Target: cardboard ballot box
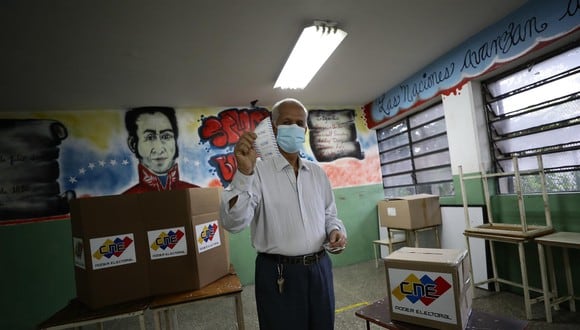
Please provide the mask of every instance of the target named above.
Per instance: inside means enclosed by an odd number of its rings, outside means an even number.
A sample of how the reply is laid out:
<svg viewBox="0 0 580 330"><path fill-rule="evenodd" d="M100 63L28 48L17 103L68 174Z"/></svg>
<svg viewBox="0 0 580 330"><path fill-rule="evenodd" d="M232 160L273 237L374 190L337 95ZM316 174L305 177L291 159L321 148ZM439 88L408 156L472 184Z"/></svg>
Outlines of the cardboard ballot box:
<svg viewBox="0 0 580 330"><path fill-rule="evenodd" d="M219 221L219 204L221 188L191 188L191 189L78 199L71 201L71 220L73 236L77 298L91 308L96 308L150 296L198 289L228 274L229 264L227 239Z"/></svg>
<svg viewBox="0 0 580 330"><path fill-rule="evenodd" d="M191 189L144 193L140 195L141 204L148 205L147 210L142 217L147 235L147 239L150 286L151 294L156 295L198 289L228 274L229 269L228 240L219 220L219 208L221 188L193 188Z"/></svg>
<svg viewBox="0 0 580 330"><path fill-rule="evenodd" d="M392 319L440 329L465 329L470 315L473 297L473 285L469 270L470 266L467 250L414 248L404 247L388 255L385 261L388 294Z"/></svg>
<svg viewBox="0 0 580 330"><path fill-rule="evenodd" d="M72 200L70 206L77 298L91 308L99 308L108 305L146 297L150 295L149 284L149 265L146 257L147 253L146 237L143 224L140 220L140 205L138 195L108 196Z"/></svg>
<svg viewBox="0 0 580 330"><path fill-rule="evenodd" d="M418 194L392 199L382 200L378 202L378 212L381 225L391 228L398 229L418 229L442 224L441 213L439 202L439 196L427 194Z"/></svg>

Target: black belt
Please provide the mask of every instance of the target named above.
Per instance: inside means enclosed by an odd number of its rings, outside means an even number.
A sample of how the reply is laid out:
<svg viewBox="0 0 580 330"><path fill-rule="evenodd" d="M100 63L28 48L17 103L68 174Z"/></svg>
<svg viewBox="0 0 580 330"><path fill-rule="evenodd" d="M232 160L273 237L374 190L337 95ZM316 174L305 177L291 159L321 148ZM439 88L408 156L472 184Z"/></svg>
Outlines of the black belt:
<svg viewBox="0 0 580 330"><path fill-rule="evenodd" d="M259 253L259 255L263 256L270 259L274 260L278 263L283 264L301 264L306 266L318 263L322 258L325 254L325 249L320 251L312 254L303 255L299 256L286 256L277 254Z"/></svg>

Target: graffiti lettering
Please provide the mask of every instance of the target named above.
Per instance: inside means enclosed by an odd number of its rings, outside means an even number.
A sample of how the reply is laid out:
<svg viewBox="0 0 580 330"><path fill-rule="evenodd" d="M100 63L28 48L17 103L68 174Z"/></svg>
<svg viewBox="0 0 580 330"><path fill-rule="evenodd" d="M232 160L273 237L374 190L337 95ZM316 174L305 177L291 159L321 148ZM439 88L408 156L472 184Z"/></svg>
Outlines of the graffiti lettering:
<svg viewBox="0 0 580 330"><path fill-rule="evenodd" d="M421 80L410 85L401 85L400 88L404 98L408 102L412 102L423 92L448 79L453 75L455 68L455 63L452 62L450 65L445 67L441 70L437 72L433 72L429 74L423 73Z"/></svg>
<svg viewBox="0 0 580 330"><path fill-rule="evenodd" d="M214 156L210 158L209 162L216 170L219 177L223 184L231 182L235 173L237 169L237 163L235 157L233 153L228 153L230 154L225 154Z"/></svg>
<svg viewBox="0 0 580 330"><path fill-rule="evenodd" d="M199 135L202 142L208 142L214 147L223 148L236 143L243 132L254 130L258 123L263 119L269 115L269 111L264 108L256 108L254 109L227 109L221 112L216 116L204 118L198 130Z"/></svg>
<svg viewBox="0 0 580 330"><path fill-rule="evenodd" d="M572 17L576 15L580 8L580 1L576 0L569 0L565 13L558 19L561 20L562 20L566 18L567 17Z"/></svg>
<svg viewBox="0 0 580 330"><path fill-rule="evenodd" d="M531 38L547 29L548 24L546 23L539 24L536 17L531 17L522 24L517 24L513 23L508 24L507 29L500 34L493 40L484 42L478 49L474 50L470 48L465 52L463 64L460 71L470 68L477 69L480 64L486 63L486 61L493 58L500 53L505 54L509 52L512 47Z"/></svg>
<svg viewBox="0 0 580 330"><path fill-rule="evenodd" d="M265 118L270 116L270 112L264 108L240 109L231 108L222 111L216 116L207 117L202 119L202 123L198 130L201 142L204 143L209 142L211 148L216 148L223 149L236 144L244 131L253 131L260 122ZM209 159L209 164L214 167L221 181L224 186L232 180L237 168L237 164L233 153L214 156Z"/></svg>

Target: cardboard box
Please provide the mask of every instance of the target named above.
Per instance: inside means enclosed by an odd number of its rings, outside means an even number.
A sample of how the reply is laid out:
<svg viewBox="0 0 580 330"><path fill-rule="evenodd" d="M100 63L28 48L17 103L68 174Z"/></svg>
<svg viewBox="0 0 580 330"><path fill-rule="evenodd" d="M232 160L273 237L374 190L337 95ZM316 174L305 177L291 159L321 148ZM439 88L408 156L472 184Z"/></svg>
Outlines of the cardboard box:
<svg viewBox="0 0 580 330"><path fill-rule="evenodd" d="M227 238L219 220L219 208L221 188L193 188L191 189L144 193L139 195L142 204L149 206L143 218L148 239L148 253L150 285L151 295L157 295L198 289L228 274L229 270L229 260Z"/></svg>
<svg viewBox="0 0 580 330"><path fill-rule="evenodd" d="M137 195L127 195L123 196L107 196L72 200L70 206L77 298L91 308L99 308L109 305L146 297L150 295L149 282L149 266L147 260L147 241L143 224L139 220L141 207Z"/></svg>
<svg viewBox="0 0 580 330"><path fill-rule="evenodd" d="M390 254L385 260L388 293L390 310L392 319L439 329L464 329L467 325L471 311L473 296L473 282L470 275L470 263L466 250L414 248L404 247Z"/></svg>
<svg viewBox="0 0 580 330"><path fill-rule="evenodd" d="M229 260L227 238L219 220L219 205L221 188L194 188L190 189L79 199L71 202L71 218L75 256L75 271L78 299L91 308L98 308L145 297L198 289L228 274L229 270Z"/></svg>
<svg viewBox="0 0 580 330"><path fill-rule="evenodd" d="M378 202L378 212L380 223L387 227L397 229L418 229L442 224L441 213L439 202L439 196L426 194L413 195L407 196L394 199L382 200Z"/></svg>

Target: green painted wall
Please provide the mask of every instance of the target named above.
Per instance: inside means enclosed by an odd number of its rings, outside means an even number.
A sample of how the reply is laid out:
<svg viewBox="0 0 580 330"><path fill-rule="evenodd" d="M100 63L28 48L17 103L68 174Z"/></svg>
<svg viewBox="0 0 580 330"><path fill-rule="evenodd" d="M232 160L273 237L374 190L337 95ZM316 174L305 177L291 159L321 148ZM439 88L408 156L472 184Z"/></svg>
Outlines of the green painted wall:
<svg viewBox="0 0 580 330"><path fill-rule="evenodd" d="M0 227L1 246L0 257L2 264L0 268L0 291L2 295L0 302L0 329L33 329L39 323L49 317L57 310L65 306L69 299L75 296L75 291L70 222L65 220L40 223Z"/></svg>
<svg viewBox="0 0 580 330"><path fill-rule="evenodd" d="M580 209L578 205L580 198L580 193L549 194L549 203L553 226L556 231L580 232ZM519 260L516 246L512 244L497 244L496 253L499 276L521 283L521 274L519 263L513 260ZM520 223L517 201L516 196L491 196L491 205L494 222L515 223ZM537 244L528 242L525 246L528 275L530 286L541 289L541 282ZM543 203L541 195L524 196L527 223L534 225L545 225ZM557 275L558 293L567 293L560 248L553 248L555 274ZM569 249L569 254L576 296L579 296L580 280L580 263L574 262L580 258L580 249ZM521 293L520 289L509 286L502 286L502 289L506 289L514 292Z"/></svg>
<svg viewBox="0 0 580 330"><path fill-rule="evenodd" d="M0 227L0 234L2 245L0 256L2 263L0 270L0 291L2 295L0 302L0 329L33 329L41 322L63 307L76 295L72 254L71 229L69 220L61 220L47 222ZM348 249L341 255L332 256L334 267L347 265L373 259L371 241L378 238L378 233L376 203L384 197L381 184L337 189L335 193L339 217L344 221L349 237ZM251 246L249 228L239 233L229 235L231 260L243 284L253 283L255 251Z"/></svg>
<svg viewBox="0 0 580 330"><path fill-rule="evenodd" d="M377 205L378 201L384 199L384 193L382 184L370 185L338 189L334 190L338 213L339 218L342 219L346 227L348 235L348 247L342 254L338 255L332 256L334 266L341 266L353 264L372 259L374 258L373 247L371 241L379 239L379 234Z"/></svg>

